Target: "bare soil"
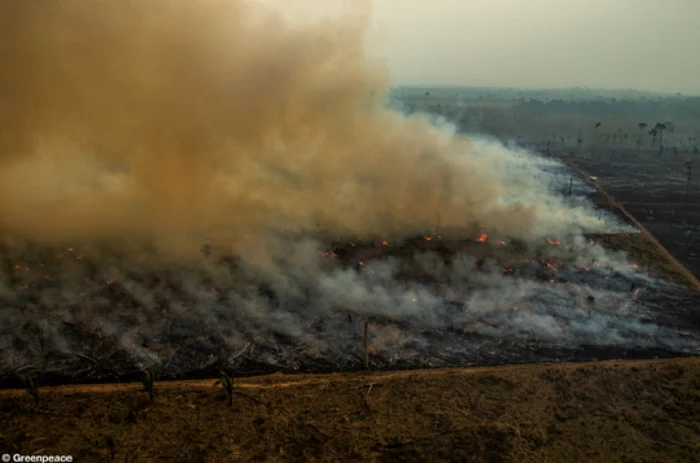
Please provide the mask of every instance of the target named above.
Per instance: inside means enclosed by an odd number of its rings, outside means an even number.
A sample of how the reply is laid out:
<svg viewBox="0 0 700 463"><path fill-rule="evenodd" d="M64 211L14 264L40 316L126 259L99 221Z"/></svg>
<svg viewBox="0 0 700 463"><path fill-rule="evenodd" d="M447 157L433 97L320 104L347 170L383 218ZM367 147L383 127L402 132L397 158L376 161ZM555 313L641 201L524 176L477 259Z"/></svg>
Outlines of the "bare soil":
<svg viewBox="0 0 700 463"><path fill-rule="evenodd" d="M75 461L110 461L112 451L107 443L111 438L114 461L218 462L235 461L390 461L586 462L601 461L647 462L700 462L700 358L545 365L320 375L274 375L236 380L231 407L224 391L212 381L156 383L153 401L134 384L67 386L41 389L38 408L28 394L20 390L0 390L0 453L45 454L71 454Z"/></svg>

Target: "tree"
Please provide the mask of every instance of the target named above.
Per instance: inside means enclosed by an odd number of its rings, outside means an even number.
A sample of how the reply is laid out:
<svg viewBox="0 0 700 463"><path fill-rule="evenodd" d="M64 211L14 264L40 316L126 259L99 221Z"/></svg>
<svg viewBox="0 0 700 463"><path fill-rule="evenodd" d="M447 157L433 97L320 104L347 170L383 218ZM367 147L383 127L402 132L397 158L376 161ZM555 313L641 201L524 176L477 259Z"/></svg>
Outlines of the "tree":
<svg viewBox="0 0 700 463"><path fill-rule="evenodd" d="M640 130L640 135L637 141L637 148L639 149L642 143L642 139L644 131L647 126L647 123L643 122L639 122L638 125L638 126Z"/></svg>
<svg viewBox="0 0 700 463"><path fill-rule="evenodd" d="M657 122L655 126L655 130L658 132L659 136L659 144L661 149L663 149L663 131L667 129L667 127L665 124Z"/></svg>

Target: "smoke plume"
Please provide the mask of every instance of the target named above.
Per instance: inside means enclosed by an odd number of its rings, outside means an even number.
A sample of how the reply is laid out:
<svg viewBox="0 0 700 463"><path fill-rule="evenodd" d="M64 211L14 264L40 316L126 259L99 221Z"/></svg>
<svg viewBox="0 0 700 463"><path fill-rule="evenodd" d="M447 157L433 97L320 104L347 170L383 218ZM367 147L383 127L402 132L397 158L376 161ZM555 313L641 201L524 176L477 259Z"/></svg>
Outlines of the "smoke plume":
<svg viewBox="0 0 700 463"><path fill-rule="evenodd" d="M2 53L6 62L0 71L0 230L41 241L112 239L127 237L187 249L205 240L227 246L227 252L239 253L251 247L251 241L273 225L338 234L391 235L433 226L438 220L444 227L474 225L515 236L535 236L561 229L570 219L541 200L547 196L543 185L528 177L528 171L501 173L513 154L499 146L478 150L470 140L454 136L448 128L436 127L423 117L407 117L386 108L387 76L364 56L365 25L360 14L295 28L259 5L239 0L173 1L6 1L0 4Z"/></svg>

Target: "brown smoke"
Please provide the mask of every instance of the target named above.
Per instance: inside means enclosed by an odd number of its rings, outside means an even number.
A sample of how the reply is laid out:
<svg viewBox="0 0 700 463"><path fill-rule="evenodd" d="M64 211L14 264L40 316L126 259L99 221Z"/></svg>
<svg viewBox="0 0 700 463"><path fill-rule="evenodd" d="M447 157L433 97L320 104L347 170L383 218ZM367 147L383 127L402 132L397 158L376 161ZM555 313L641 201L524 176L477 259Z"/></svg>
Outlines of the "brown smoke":
<svg viewBox="0 0 700 463"><path fill-rule="evenodd" d="M532 207L499 205L499 199L505 187L485 160L469 156L470 141L447 135L420 118L407 118L385 107L387 80L382 70L370 65L364 54L365 23L360 14L297 29L259 6L239 0L32 0L3 0L0 4L0 180L0 231L44 241L142 237L146 240L173 243L192 238L222 243L238 252L265 227L280 225L354 234L393 233L441 224L528 229L537 215Z"/></svg>

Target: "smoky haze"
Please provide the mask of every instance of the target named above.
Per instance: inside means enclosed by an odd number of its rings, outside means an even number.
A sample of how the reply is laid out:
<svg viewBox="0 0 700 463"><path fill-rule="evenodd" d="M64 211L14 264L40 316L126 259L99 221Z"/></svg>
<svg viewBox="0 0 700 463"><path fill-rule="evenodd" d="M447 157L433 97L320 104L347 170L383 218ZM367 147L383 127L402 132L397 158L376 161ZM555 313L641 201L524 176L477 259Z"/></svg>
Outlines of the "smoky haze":
<svg viewBox="0 0 700 463"><path fill-rule="evenodd" d="M700 42L700 30L696 25L700 12L700 2L689 0L654 1L562 0L462 0L408 1L375 0L373 11L374 24L379 33L373 45L383 47L393 79L397 84L420 85L497 86L535 88L587 87L596 88L633 88L662 92L681 92L700 95L700 63L694 59L696 44Z"/></svg>
<svg viewBox="0 0 700 463"><path fill-rule="evenodd" d="M241 252L262 229L279 225L343 234L392 234L434 225L455 226L474 224L513 235L532 236L570 226L568 211L551 204L545 186L502 168L511 153L494 147L487 156L475 149L471 140L458 137L421 117L407 117L386 108L387 75L364 56L367 16L355 10L331 20L295 27L261 5L240 1L147 1L102 2L78 1L5 1L0 5L2 53L11 64L0 69L0 153L0 230L42 241L86 240L121 237L140 238L177 249L198 249L190 239L225 245L228 252ZM507 196L520 196L521 201L502 201ZM600 227L600 222L589 217L590 224Z"/></svg>

